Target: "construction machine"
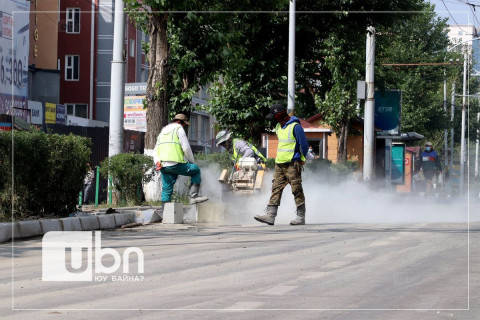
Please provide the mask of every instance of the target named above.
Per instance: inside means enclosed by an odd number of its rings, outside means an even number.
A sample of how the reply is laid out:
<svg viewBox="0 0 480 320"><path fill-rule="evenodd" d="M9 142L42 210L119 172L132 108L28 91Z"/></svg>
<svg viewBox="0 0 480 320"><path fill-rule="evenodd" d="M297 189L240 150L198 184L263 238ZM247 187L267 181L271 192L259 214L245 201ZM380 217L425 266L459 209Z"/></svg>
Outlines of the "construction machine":
<svg viewBox="0 0 480 320"><path fill-rule="evenodd" d="M224 184L235 194L253 194L261 190L265 169L265 165L257 163L256 159L252 157L247 157L242 159L241 159L233 165L232 170L224 169L219 177L218 181Z"/></svg>

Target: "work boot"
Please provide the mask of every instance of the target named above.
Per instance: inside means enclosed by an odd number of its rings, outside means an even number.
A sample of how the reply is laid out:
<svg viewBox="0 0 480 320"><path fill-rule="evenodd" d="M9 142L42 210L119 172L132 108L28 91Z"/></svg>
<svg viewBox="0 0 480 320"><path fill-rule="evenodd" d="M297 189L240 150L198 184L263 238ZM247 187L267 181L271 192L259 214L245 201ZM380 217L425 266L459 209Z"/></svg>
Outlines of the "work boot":
<svg viewBox="0 0 480 320"><path fill-rule="evenodd" d="M189 193L190 201L189 199L190 205L191 205L207 201L208 199L207 197L203 197L199 196L200 185L198 184L192 184L190 190L190 195Z"/></svg>
<svg viewBox="0 0 480 320"><path fill-rule="evenodd" d="M297 207L296 214L297 214L296 219L291 221L290 224L291 225L305 225L305 213L306 209L305 204L301 205L302 206Z"/></svg>
<svg viewBox="0 0 480 320"><path fill-rule="evenodd" d="M265 210L266 215L258 215L254 217L254 219L260 222L265 223L269 225L274 225L275 219L277 215L278 206L274 206L268 205L266 209Z"/></svg>

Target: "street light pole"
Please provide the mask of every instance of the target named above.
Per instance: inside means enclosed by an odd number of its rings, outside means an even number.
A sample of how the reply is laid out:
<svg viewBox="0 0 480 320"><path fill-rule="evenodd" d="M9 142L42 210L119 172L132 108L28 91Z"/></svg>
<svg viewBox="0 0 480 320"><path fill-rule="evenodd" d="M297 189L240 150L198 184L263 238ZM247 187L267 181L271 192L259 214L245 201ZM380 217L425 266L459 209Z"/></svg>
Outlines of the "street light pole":
<svg viewBox="0 0 480 320"><path fill-rule="evenodd" d="M113 58L111 66L110 116L109 125L109 157L111 157L122 152L123 144L123 105L124 93L125 71L124 66L125 62L123 57L124 45L124 41L125 17L123 0L115 0L114 25L113 54Z"/></svg>
<svg viewBox="0 0 480 320"><path fill-rule="evenodd" d="M446 127L444 130L444 166L447 167L448 165L448 132ZM444 107L444 111L446 115L447 109L447 84L446 75L446 71L444 68L444 102L443 100Z"/></svg>
<svg viewBox="0 0 480 320"><path fill-rule="evenodd" d="M373 169L373 158L375 137L374 134L374 109L375 105L374 94L374 73L375 51L375 29L372 25L367 28L366 49L366 73L365 77L367 94L365 103L364 118L364 145L363 168L363 181L368 182L372 181Z"/></svg>
<svg viewBox="0 0 480 320"><path fill-rule="evenodd" d="M465 161L466 157L465 156L465 133L466 111L466 102L467 72L467 68L468 50L464 47L464 55L463 86L462 109L461 135L460 161L460 192L462 195L464 190L465 170Z"/></svg>
<svg viewBox="0 0 480 320"><path fill-rule="evenodd" d="M295 23L296 25L295 17L296 5L295 0L290 0L289 15L289 40L288 63L288 90L287 95L288 99L287 110L289 114L293 113L295 105Z"/></svg>
<svg viewBox="0 0 480 320"><path fill-rule="evenodd" d="M451 104L451 122L452 124L451 128L451 132L450 139L451 137L450 146L451 153L450 158L450 171L453 167L454 161L454 130L453 125L455 110L455 81L453 81L452 85Z"/></svg>

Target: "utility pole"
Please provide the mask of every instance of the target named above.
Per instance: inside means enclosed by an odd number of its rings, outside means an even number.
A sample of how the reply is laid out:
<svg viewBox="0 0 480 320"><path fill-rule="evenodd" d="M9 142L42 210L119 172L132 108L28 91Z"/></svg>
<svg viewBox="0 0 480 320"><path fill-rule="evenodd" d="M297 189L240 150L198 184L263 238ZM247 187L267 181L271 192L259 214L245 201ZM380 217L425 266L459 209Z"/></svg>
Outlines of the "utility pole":
<svg viewBox="0 0 480 320"><path fill-rule="evenodd" d="M466 110L466 97L467 75L467 71L468 49L464 46L464 59L463 82L463 88L462 107L462 111L461 134L461 138L460 161L460 194L462 195L464 190L465 176L464 178L465 170L465 158L466 160L465 151L465 132Z"/></svg>
<svg viewBox="0 0 480 320"><path fill-rule="evenodd" d="M450 171L453 167L454 159L454 130L453 125L455 110L455 82L453 82L452 85L451 105L451 121L452 125L451 128L451 132L450 139L451 137L450 146L451 153L450 158Z"/></svg>
<svg viewBox="0 0 480 320"><path fill-rule="evenodd" d="M477 181L479 168L479 130L477 127L476 133L476 137L475 156L475 173L474 178L475 176L475 181ZM477 112L477 126L480 121L480 112Z"/></svg>
<svg viewBox="0 0 480 320"><path fill-rule="evenodd" d="M444 130L444 167L446 168L448 165L448 132L446 127ZM447 111L447 84L446 75L446 71L444 68L444 102L443 100L444 109L445 115Z"/></svg>
<svg viewBox="0 0 480 320"><path fill-rule="evenodd" d="M373 154L375 140L374 131L374 109L375 105L374 94L374 73L375 51L375 29L372 25L367 28L366 49L366 73L365 77L366 83L366 90L367 94L365 102L364 119L364 148L363 171L363 180L370 183L372 180L374 159Z"/></svg>
<svg viewBox="0 0 480 320"><path fill-rule="evenodd" d="M295 17L296 5L295 0L290 0L289 11L289 40L288 63L288 91L287 95L288 97L287 111L290 115L294 112L295 102L295 23L296 25Z"/></svg>
<svg viewBox="0 0 480 320"><path fill-rule="evenodd" d="M123 0L115 0L114 29L113 54L113 60L111 64L111 82L110 105L109 132L109 157L122 153L123 143L123 106L124 92L125 72L124 65L125 63L123 55L124 49L124 35L125 17Z"/></svg>

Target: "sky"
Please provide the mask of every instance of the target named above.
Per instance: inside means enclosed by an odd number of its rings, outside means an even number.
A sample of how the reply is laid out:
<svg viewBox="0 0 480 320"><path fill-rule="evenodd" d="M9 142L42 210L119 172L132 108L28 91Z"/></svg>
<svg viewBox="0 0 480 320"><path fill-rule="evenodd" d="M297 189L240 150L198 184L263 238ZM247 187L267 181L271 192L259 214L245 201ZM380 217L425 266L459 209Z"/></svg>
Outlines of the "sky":
<svg viewBox="0 0 480 320"><path fill-rule="evenodd" d="M435 5L435 10L440 17L444 17L449 18L448 24L453 25L457 24L460 25L464 25L471 24L480 25L480 1L478 0L429 0L430 3ZM475 9L476 17L474 17L474 13L472 5L474 5Z"/></svg>

